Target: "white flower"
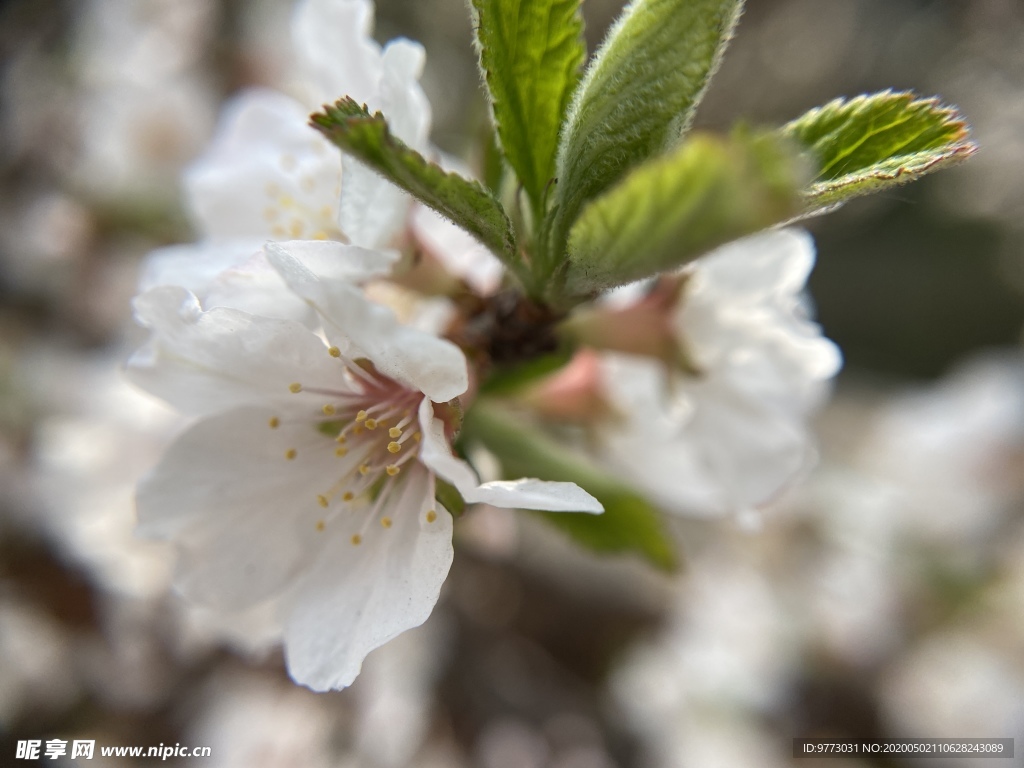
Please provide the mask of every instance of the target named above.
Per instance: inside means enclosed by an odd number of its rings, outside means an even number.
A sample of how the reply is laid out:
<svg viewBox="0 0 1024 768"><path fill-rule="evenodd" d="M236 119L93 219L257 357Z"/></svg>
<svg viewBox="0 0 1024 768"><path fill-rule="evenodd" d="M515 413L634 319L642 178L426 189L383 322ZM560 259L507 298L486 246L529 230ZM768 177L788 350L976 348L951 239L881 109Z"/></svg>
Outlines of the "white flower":
<svg viewBox="0 0 1024 768"><path fill-rule="evenodd" d="M804 470L813 454L805 419L823 398L826 381L838 371L842 360L835 345L821 335L820 328L809 320L802 291L814 261L813 241L806 232L791 229L766 232L728 245L701 259L691 271L680 306L672 318L675 333L683 342L686 356L698 369L694 375L672 376L664 364L652 358L609 354L603 358L603 374L613 402L626 418L606 422L600 451L604 459L670 509L701 515L744 513L770 501Z"/></svg>
<svg viewBox="0 0 1024 768"><path fill-rule="evenodd" d="M209 255L215 249L225 274L218 279L216 304L253 311L253 307L231 304L240 297L255 301L250 272L256 272L266 294L264 304L281 303L274 316L301 318L286 307L295 301L263 261L258 247L267 240L337 240L374 249L406 246L409 234L421 241L424 250L481 293L496 290L502 271L499 261L471 237L430 210L413 203L407 194L336 148L309 125L309 113L346 95L385 115L392 133L422 154L434 155L429 143L430 106L418 82L425 59L421 46L399 38L382 47L371 38L373 6L368 0L306 0L296 5L292 30L294 52L289 95L265 88L247 89L228 103L210 147L183 175L186 203L203 242L188 246L175 246L174 259L159 251L154 255L161 265L144 270L143 288L158 284L181 285L197 291L205 307L204 284L192 284L198 270L212 280ZM243 270L241 287L229 285L241 275L235 267Z"/></svg>
<svg viewBox="0 0 1024 768"><path fill-rule="evenodd" d="M142 267L141 291L160 285L181 285L197 293L204 307L223 306L279 317L310 320L308 308L290 292L262 255L261 246L266 240L340 240L371 248L401 243L411 203L407 195L374 173L342 157L342 153L309 125L309 113L347 94L386 114L395 134L417 149L426 149L430 120L429 106L417 81L424 61L421 47L406 40L394 41L383 49L369 36L373 5L365 0L307 0L296 6L293 23L295 88L302 100L268 88L247 89L227 103L210 147L183 174L186 204L201 240L197 243L156 250Z"/></svg>
<svg viewBox="0 0 1024 768"><path fill-rule="evenodd" d="M153 333L149 344L129 362L132 380L185 412L202 417L171 446L158 467L142 482L138 495L140 530L145 535L175 540L181 555L177 586L189 597L227 609L239 609L273 598L279 599L289 669L296 680L320 691L351 684L368 652L428 617L452 560L452 516L434 500L437 477L455 485L467 502L551 510L600 512L599 503L573 484L525 480L479 484L472 468L452 454L451 435L457 416L450 402L468 387L465 357L452 343L400 325L390 310L367 301L358 288L343 280L322 280L302 263L308 249L335 248L335 259L369 263L375 252L335 243L268 244L265 255L289 286L318 312L326 340L294 320L262 317L224 306L203 310L194 294L174 286L157 287L135 299L136 318Z"/></svg>

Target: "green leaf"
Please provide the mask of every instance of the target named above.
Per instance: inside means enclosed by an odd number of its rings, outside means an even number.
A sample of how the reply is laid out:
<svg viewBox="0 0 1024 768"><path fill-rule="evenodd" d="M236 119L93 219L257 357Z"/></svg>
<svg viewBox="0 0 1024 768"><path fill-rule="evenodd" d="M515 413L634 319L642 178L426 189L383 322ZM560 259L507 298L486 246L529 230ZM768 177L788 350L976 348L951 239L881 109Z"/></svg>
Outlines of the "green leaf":
<svg viewBox="0 0 1024 768"><path fill-rule="evenodd" d="M311 116L312 125L336 145L421 201L469 232L513 269L519 266L515 239L511 225L500 203L478 183L449 172L430 162L391 134L383 115L379 112L372 116L365 107L347 97Z"/></svg>
<svg viewBox="0 0 1024 768"><path fill-rule="evenodd" d="M631 552L642 556L659 568L670 570L676 566L676 555L658 512L646 499L627 485L613 478L493 402L481 397L467 413L462 436L467 440L481 442L500 460L506 478L533 477L545 480L574 482L597 498L606 510L600 515L565 513L538 513L548 522L560 529L582 545L601 553Z"/></svg>
<svg viewBox="0 0 1024 768"><path fill-rule="evenodd" d="M505 155L531 200L535 214L541 213L546 189L555 174L555 155L560 127L587 51L582 38L583 25L579 0L473 0L481 69L489 91L495 123Z"/></svg>
<svg viewBox="0 0 1024 768"><path fill-rule="evenodd" d="M742 0L635 0L625 10L594 57L573 99L559 148L557 163L558 180L553 249L558 254L567 231L584 203L614 184L632 167L673 147L688 129L696 109L732 35L742 7Z"/></svg>
<svg viewBox="0 0 1024 768"><path fill-rule="evenodd" d="M772 135L751 136L738 133L729 139L706 134L695 134L674 151L638 167L618 185L587 206L570 232L565 292L571 297L579 297L678 267L721 244L791 218L801 210L800 189L806 175L803 165L787 143Z"/></svg>
<svg viewBox="0 0 1024 768"><path fill-rule="evenodd" d="M856 196L874 192L916 179L925 174L961 161L975 152L977 147L968 138L968 129L962 117L954 108L941 106L936 99L917 99L909 92L884 91L851 99L838 99L810 111L782 128L780 132L814 154L820 170L806 192L808 207L815 209L834 205Z"/></svg>

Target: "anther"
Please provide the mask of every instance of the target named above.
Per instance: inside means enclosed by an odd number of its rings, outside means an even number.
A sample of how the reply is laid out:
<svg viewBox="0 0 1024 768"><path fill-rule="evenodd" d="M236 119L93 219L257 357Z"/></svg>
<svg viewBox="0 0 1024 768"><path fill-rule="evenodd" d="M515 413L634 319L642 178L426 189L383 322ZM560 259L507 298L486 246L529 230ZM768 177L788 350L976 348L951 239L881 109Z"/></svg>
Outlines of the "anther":
<svg viewBox="0 0 1024 768"><path fill-rule="evenodd" d="M287 460L292 460L296 458L297 452L295 448L291 448L286 451L284 455Z"/></svg>
<svg viewBox="0 0 1024 768"><path fill-rule="evenodd" d="M350 491L346 491L342 497L343 501L348 502L352 501L355 497L354 493Z"/></svg>
<svg viewBox="0 0 1024 768"><path fill-rule="evenodd" d="M326 496L322 495L317 495L317 502L321 507L326 508L329 506L329 502Z"/></svg>
<svg viewBox="0 0 1024 768"><path fill-rule="evenodd" d="M381 526L387 529L392 527L392 522L391 518L386 516L381 518Z"/></svg>
<svg viewBox="0 0 1024 768"><path fill-rule="evenodd" d="M340 349L336 346L330 346L328 350L329 355L336 358L340 357L341 353Z"/></svg>
<svg viewBox="0 0 1024 768"><path fill-rule="evenodd" d="M335 442L342 444L346 443L346 439L345 435L341 434L340 434L335 438Z"/></svg>
<svg viewBox="0 0 1024 768"><path fill-rule="evenodd" d="M312 235L312 240L318 240L322 241L328 239L328 234L323 230L316 230Z"/></svg>
<svg viewBox="0 0 1024 768"><path fill-rule="evenodd" d="M268 422L268 426L272 429L275 429L279 427L280 421L278 417L271 417Z"/></svg>
<svg viewBox="0 0 1024 768"><path fill-rule="evenodd" d="M388 475L392 477L396 476L400 471L400 466L393 464L389 464L391 465L387 465L385 470Z"/></svg>
<svg viewBox="0 0 1024 768"><path fill-rule="evenodd" d="M377 419L371 418L367 418L365 422L365 427L370 430L374 430L378 425Z"/></svg>
<svg viewBox="0 0 1024 768"><path fill-rule="evenodd" d="M425 519L428 523L432 523L436 521L437 517L437 511L431 510L426 513Z"/></svg>
<svg viewBox="0 0 1024 768"><path fill-rule="evenodd" d="M353 546L357 546L362 542L362 537L358 534L353 534L350 540Z"/></svg>
<svg viewBox="0 0 1024 768"><path fill-rule="evenodd" d="M358 470L361 475L366 476L369 472L370 468L368 464L364 463L359 465Z"/></svg>
<svg viewBox="0 0 1024 768"><path fill-rule="evenodd" d="M387 449L390 453L395 454L399 453L401 450L401 445L397 442L393 441L388 443Z"/></svg>
<svg viewBox="0 0 1024 768"><path fill-rule="evenodd" d="M367 412L365 410L361 410L356 414L355 421L358 422L362 422L366 420L368 416Z"/></svg>
<svg viewBox="0 0 1024 768"><path fill-rule="evenodd" d="M418 431L413 434L413 438L416 442L420 442L422 438L422 434Z"/></svg>
<svg viewBox="0 0 1024 768"><path fill-rule="evenodd" d="M397 427L393 427L389 429L389 436L395 439L399 438L402 434L402 430Z"/></svg>
<svg viewBox="0 0 1024 768"><path fill-rule="evenodd" d="M302 391L302 387L301 383L297 382L293 382L288 387L291 393L298 393Z"/></svg>
<svg viewBox="0 0 1024 768"><path fill-rule="evenodd" d="M315 527L318 532L323 532L326 527L325 521L321 520L318 520Z"/></svg>
<svg viewBox="0 0 1024 768"><path fill-rule="evenodd" d="M325 404L322 408L323 415L331 416L336 414L337 408L332 404Z"/></svg>
<svg viewBox="0 0 1024 768"><path fill-rule="evenodd" d="M335 449L335 455L338 457L344 457L348 452L348 448L344 446L340 446Z"/></svg>

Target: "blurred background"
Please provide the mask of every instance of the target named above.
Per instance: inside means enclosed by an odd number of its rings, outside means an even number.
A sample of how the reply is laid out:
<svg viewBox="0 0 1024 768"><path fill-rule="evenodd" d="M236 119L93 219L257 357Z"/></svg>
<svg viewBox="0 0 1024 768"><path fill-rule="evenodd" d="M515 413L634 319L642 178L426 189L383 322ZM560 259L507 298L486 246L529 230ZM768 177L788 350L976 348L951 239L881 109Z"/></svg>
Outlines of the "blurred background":
<svg viewBox="0 0 1024 768"><path fill-rule="evenodd" d="M1024 69L1024 5L1016 0L750 0L736 39L700 111L698 127L726 130L735 120L777 125L833 97L892 87L940 97L966 114L982 151L965 165L809 222L820 252L810 287L821 323L847 357L832 402L818 418L821 462L803 486L769 510L757 532L722 521L678 523L685 570L671 578L627 558L597 559L524 517L482 509L459 522L455 565L432 619L371 656L353 688L321 696L292 685L259 626L226 626L169 594L170 554L162 545L132 539L134 484L180 425L171 412L121 381L121 363L141 338L128 312L140 259L155 246L193 239L180 202L178 174L205 147L224 99L245 85L278 83L288 60L288 0L9 0L0 7L0 764L13 764L17 739L84 738L103 744L212 746L202 766L479 766L483 768L675 768L816 766L790 757L793 736L894 737L1013 737L1024 752ZM405 36L424 42L436 145L452 153L469 153L486 117L462 0L378 0L377 39ZM584 5L591 51L622 5L616 0L588 0ZM1009 760L916 760L914 766L1000 766ZM898 765L888 760L827 760L830 768Z"/></svg>

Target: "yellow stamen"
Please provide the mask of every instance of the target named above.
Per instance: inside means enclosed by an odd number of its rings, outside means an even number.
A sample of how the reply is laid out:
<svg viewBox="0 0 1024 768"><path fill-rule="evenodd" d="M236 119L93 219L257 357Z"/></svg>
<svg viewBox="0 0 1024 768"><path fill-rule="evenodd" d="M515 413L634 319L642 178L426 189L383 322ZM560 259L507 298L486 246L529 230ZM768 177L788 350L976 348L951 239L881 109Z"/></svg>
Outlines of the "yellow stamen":
<svg viewBox="0 0 1024 768"><path fill-rule="evenodd" d="M400 466L393 464L387 466L385 471L388 475L393 477L400 473Z"/></svg>
<svg viewBox="0 0 1024 768"><path fill-rule="evenodd" d="M336 414L336 407L332 404L325 404L322 408L323 415L331 416Z"/></svg>
<svg viewBox="0 0 1024 768"><path fill-rule="evenodd" d="M275 429L279 427L280 421L278 417L271 417L268 422L268 426L272 429Z"/></svg>
<svg viewBox="0 0 1024 768"><path fill-rule="evenodd" d="M342 444L346 443L346 438L343 434L339 434L335 439L336 443Z"/></svg>
<svg viewBox="0 0 1024 768"><path fill-rule="evenodd" d="M336 358L340 357L341 353L340 349L336 346L330 346L328 350L329 355Z"/></svg>
<svg viewBox="0 0 1024 768"><path fill-rule="evenodd" d="M362 434L365 430L361 424L357 424L352 431L353 435L358 436Z"/></svg>
<svg viewBox="0 0 1024 768"><path fill-rule="evenodd" d="M394 439L399 438L402 434L402 430L397 427L392 427L389 431L389 436Z"/></svg>
<svg viewBox="0 0 1024 768"><path fill-rule="evenodd" d="M355 422L362 422L366 420L368 416L367 412L364 410L360 410L357 414L355 418Z"/></svg>
<svg viewBox="0 0 1024 768"><path fill-rule="evenodd" d="M326 496L322 495L317 495L317 502L321 507L326 508L329 506L329 502Z"/></svg>
<svg viewBox="0 0 1024 768"><path fill-rule="evenodd" d="M348 448L344 446L340 446L335 449L335 455L338 457L344 457L348 452Z"/></svg>
<svg viewBox="0 0 1024 768"><path fill-rule="evenodd" d="M382 517L381 522L382 527L386 528L391 528L392 524L391 518L387 517Z"/></svg>
<svg viewBox="0 0 1024 768"><path fill-rule="evenodd" d="M365 477L369 472L369 465L363 462L358 468L359 473Z"/></svg>
<svg viewBox="0 0 1024 768"><path fill-rule="evenodd" d="M291 393L298 393L302 391L302 387L301 383L297 382L293 382L288 387Z"/></svg>
<svg viewBox="0 0 1024 768"><path fill-rule="evenodd" d="M398 454L401 450L401 445L397 442L392 441L387 445L387 450L393 454Z"/></svg>
<svg viewBox="0 0 1024 768"><path fill-rule="evenodd" d="M352 545L357 546L361 543L362 537L358 534L354 534L350 540Z"/></svg>
<svg viewBox="0 0 1024 768"><path fill-rule="evenodd" d="M355 497L353 493L349 491L347 491L342 495L343 501L348 502L352 501Z"/></svg>
<svg viewBox="0 0 1024 768"><path fill-rule="evenodd" d="M318 532L323 532L326 527L325 521L321 520L318 520L315 527Z"/></svg>
<svg viewBox="0 0 1024 768"><path fill-rule="evenodd" d="M422 438L422 434L418 431L414 433L413 438L416 442L420 442Z"/></svg>
<svg viewBox="0 0 1024 768"><path fill-rule="evenodd" d="M295 448L291 448L286 451L284 455L287 460L292 460L296 458L297 452Z"/></svg>
<svg viewBox="0 0 1024 768"><path fill-rule="evenodd" d="M312 240L318 240L322 241L328 239L328 235L325 231L321 230L316 230L312 235Z"/></svg>
<svg viewBox="0 0 1024 768"><path fill-rule="evenodd" d="M433 510L429 510L426 515L426 520L429 524L435 522L437 518L437 513Z"/></svg>
<svg viewBox="0 0 1024 768"><path fill-rule="evenodd" d="M365 422L365 427L370 430L374 430L378 425L377 420L372 418L367 418Z"/></svg>

